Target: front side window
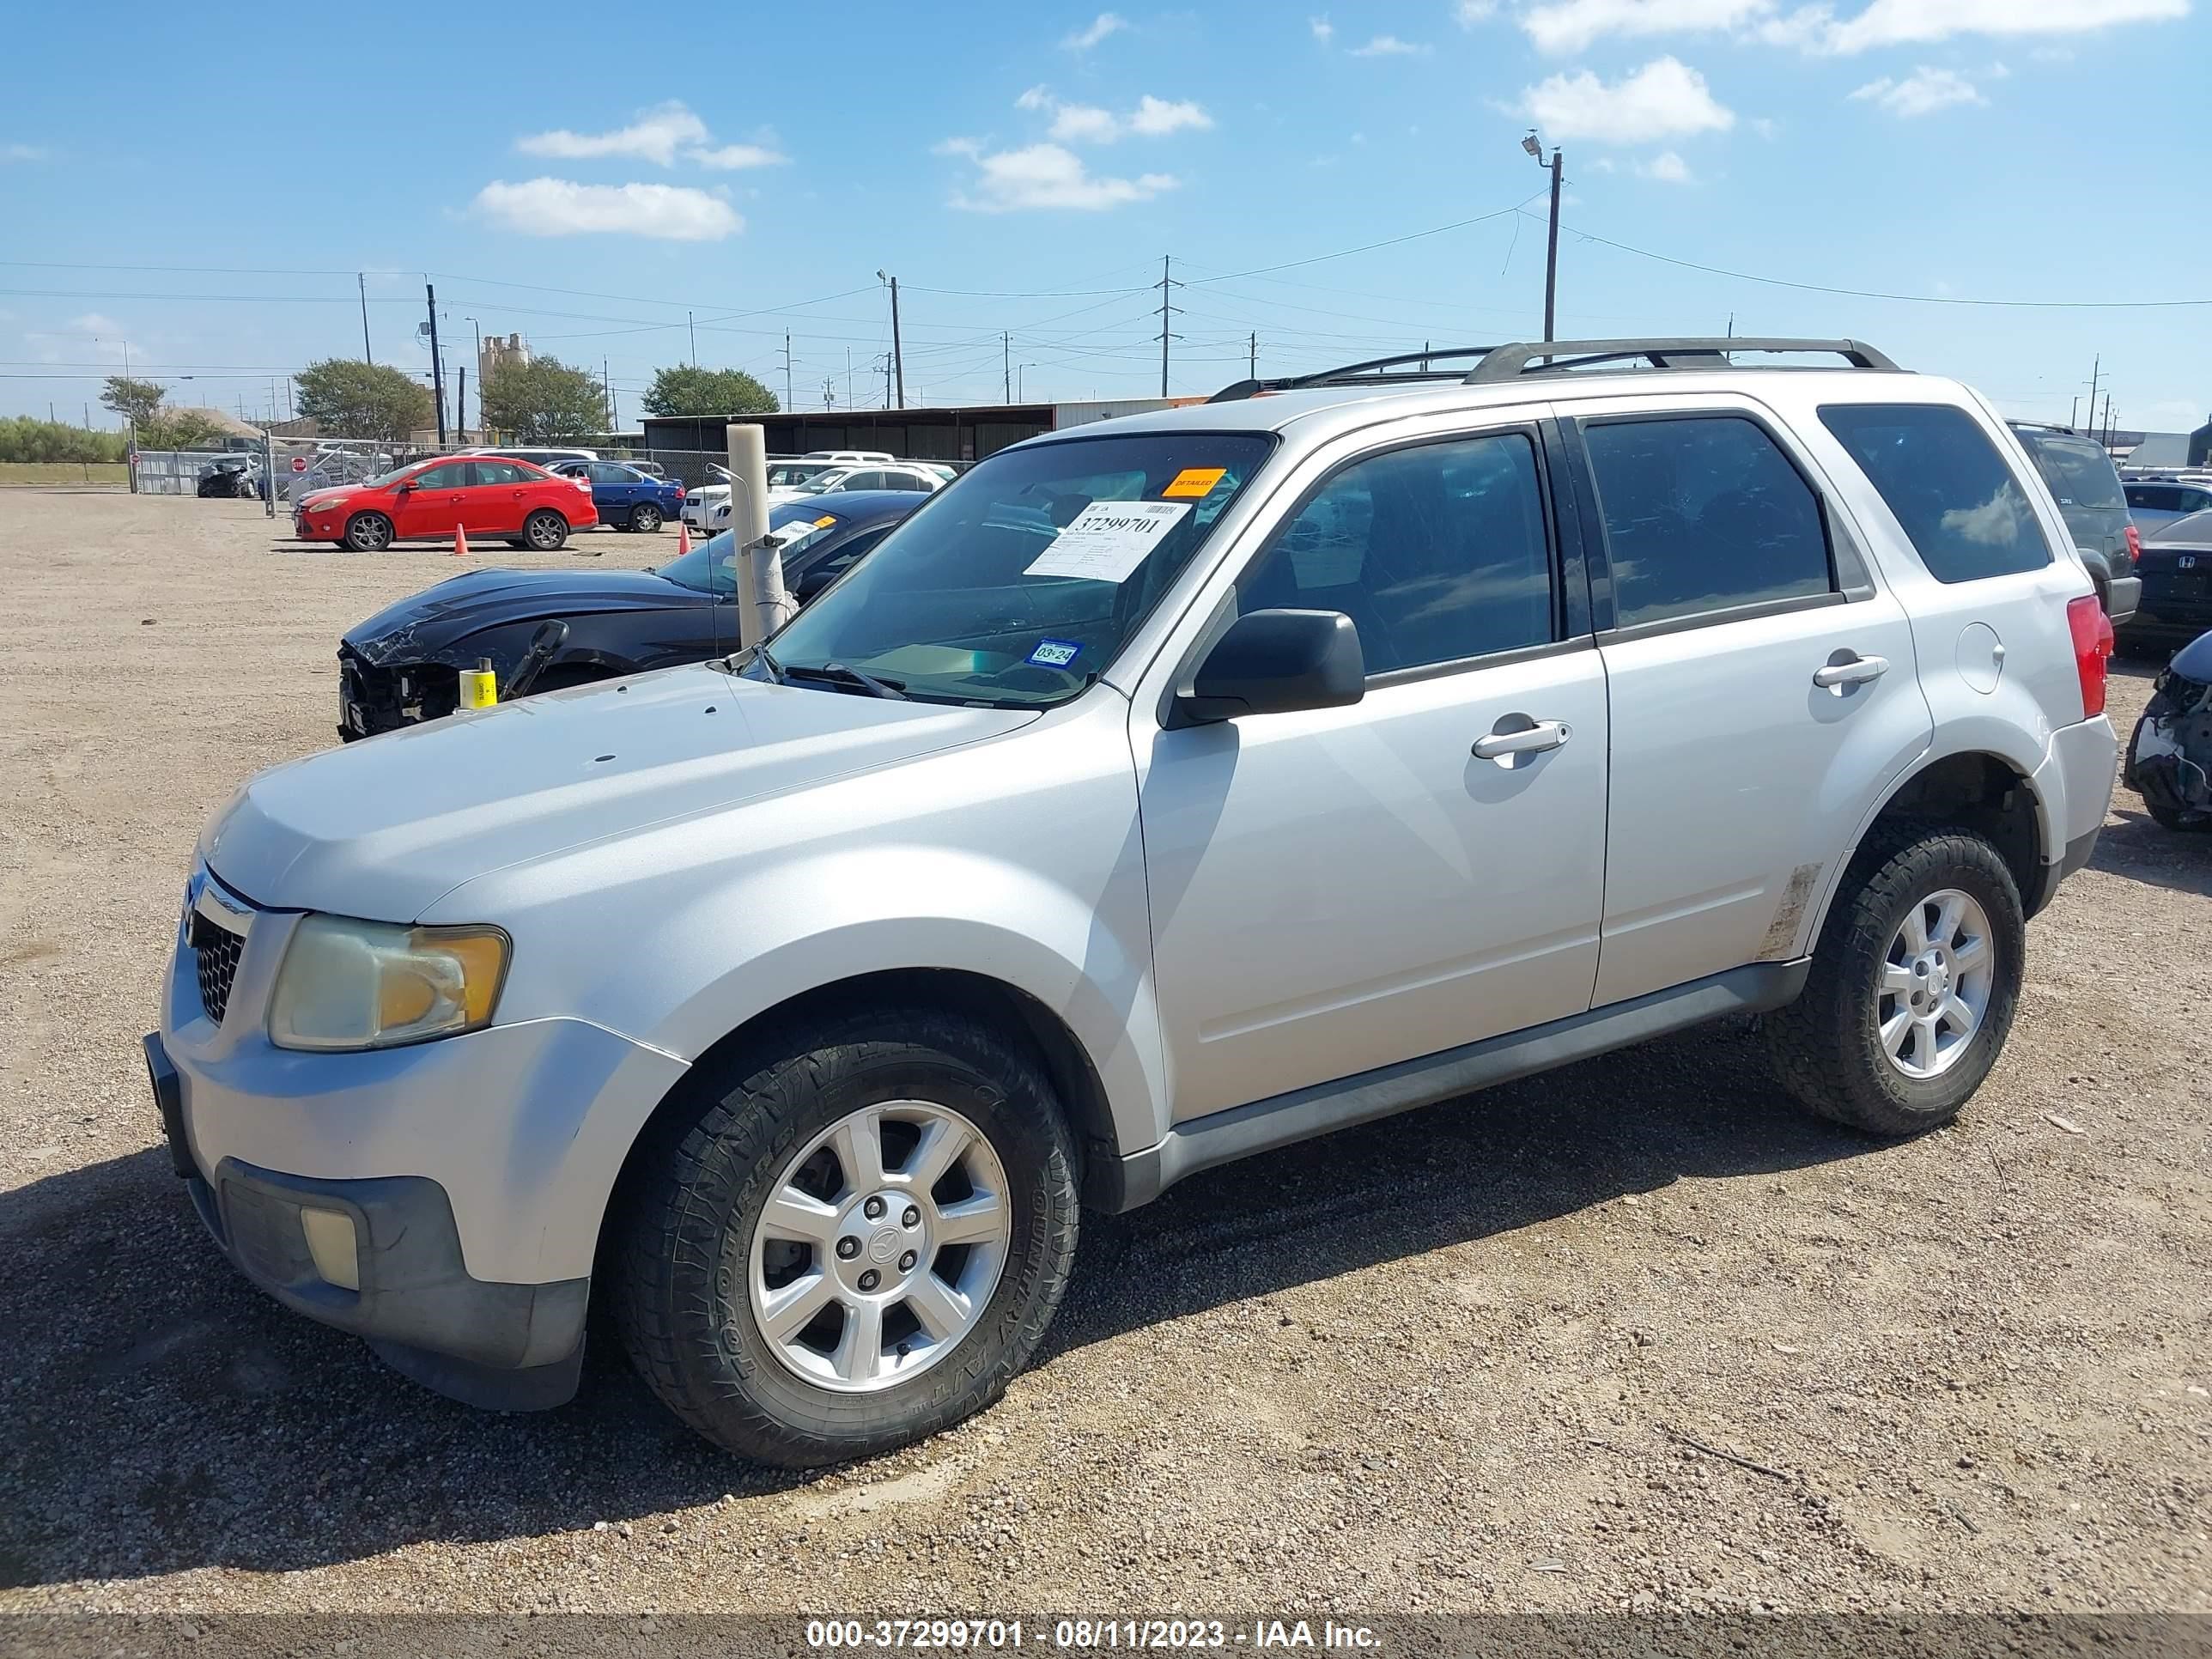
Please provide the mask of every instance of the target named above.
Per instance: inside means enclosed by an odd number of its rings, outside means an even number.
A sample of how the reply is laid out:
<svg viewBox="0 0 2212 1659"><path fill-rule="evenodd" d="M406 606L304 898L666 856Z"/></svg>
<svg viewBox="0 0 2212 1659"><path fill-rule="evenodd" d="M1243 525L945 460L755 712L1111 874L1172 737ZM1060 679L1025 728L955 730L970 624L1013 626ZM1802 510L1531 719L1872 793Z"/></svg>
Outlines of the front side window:
<svg viewBox="0 0 2212 1659"><path fill-rule="evenodd" d="M1002 451L920 504L847 579L773 639L757 672L819 686L826 665L865 672L919 700L1037 708L1074 697L1104 670L1202 546L1225 509L1266 460L1275 441L1270 434L1157 432L1053 441Z"/></svg>
<svg viewBox="0 0 2212 1659"><path fill-rule="evenodd" d="M1285 608L1340 611L1352 618L1370 677L1550 642L1554 636L1553 587L1546 517L1533 445L1524 434L1511 433L1415 446L1355 461L1333 476L1274 535L1238 585L1239 611Z"/></svg>
<svg viewBox="0 0 2212 1659"><path fill-rule="evenodd" d="M1966 410L1945 404L1823 404L1820 419L1854 459L1882 497L1930 574L1947 585L2041 568L2051 562L2051 550L2027 493L1978 423Z"/></svg>
<svg viewBox="0 0 2212 1659"><path fill-rule="evenodd" d="M1619 628L1755 605L1820 595L1834 591L1825 522L1815 493L1765 430L1747 417L1698 416L1589 422L1583 429L1603 520Z"/></svg>

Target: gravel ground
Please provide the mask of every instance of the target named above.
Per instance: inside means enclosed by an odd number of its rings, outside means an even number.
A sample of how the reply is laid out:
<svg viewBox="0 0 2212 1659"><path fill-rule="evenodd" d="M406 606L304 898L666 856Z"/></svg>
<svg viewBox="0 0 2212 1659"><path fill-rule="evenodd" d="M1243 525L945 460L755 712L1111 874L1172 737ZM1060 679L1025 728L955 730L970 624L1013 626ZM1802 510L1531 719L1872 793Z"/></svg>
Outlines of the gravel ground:
<svg viewBox="0 0 2212 1659"><path fill-rule="evenodd" d="M215 1255L165 1164L137 1052L198 826L251 772L331 742L335 640L346 625L455 568L436 550L342 555L279 544L256 504L18 490L0 496L0 1609L791 1611L1434 1613L1508 1609L2212 1609L2212 1156L2205 1126L2212 981L2212 842L2165 835L2122 790L2093 866L2033 925L2024 1008L2005 1059L1957 1128L1879 1147L1806 1120L1778 1094L1741 1030L1713 1029L1210 1174L1128 1218L1091 1220L1076 1279L1047 1351L994 1411L917 1449L807 1479L726 1459L672 1425L602 1342L579 1401L552 1414L496 1418L445 1402L383 1370L359 1342L281 1312ZM673 540L597 534L580 545L623 563L669 556ZM2132 721L2148 671L2118 666L2114 719Z"/></svg>

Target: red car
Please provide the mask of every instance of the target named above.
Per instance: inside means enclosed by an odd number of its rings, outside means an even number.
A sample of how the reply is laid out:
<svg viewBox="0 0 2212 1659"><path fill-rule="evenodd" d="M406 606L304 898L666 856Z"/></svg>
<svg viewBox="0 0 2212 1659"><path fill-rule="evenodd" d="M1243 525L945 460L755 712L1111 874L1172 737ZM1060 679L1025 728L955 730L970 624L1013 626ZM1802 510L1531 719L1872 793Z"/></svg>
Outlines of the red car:
<svg viewBox="0 0 2212 1659"><path fill-rule="evenodd" d="M295 534L301 540L340 542L355 550L374 551L402 540L452 540L458 526L471 536L503 540L514 547L550 552L562 546L573 529L589 527L599 522L590 483L554 476L534 465L509 459L471 456L436 458L409 463L364 482L312 491L294 505Z"/></svg>

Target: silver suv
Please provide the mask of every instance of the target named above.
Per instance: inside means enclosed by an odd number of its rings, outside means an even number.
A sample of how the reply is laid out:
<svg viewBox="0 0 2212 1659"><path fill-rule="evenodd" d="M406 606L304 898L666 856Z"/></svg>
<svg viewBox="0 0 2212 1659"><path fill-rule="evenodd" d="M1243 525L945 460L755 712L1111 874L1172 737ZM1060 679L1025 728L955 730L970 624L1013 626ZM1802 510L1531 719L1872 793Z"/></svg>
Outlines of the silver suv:
<svg viewBox="0 0 2212 1659"><path fill-rule="evenodd" d="M464 1400L507 1408L557 1404L575 1390L589 1304L599 1302L652 1388L700 1433L747 1456L798 1467L879 1451L949 1425L996 1398L1046 1332L1071 1268L1082 1210L1128 1211L1198 1170L1728 1015L1758 1014L1785 1086L1812 1109L1872 1135L1906 1136L1949 1121L1995 1063L2019 1006L2027 921L2091 854L2116 771L2103 688L2110 634L2057 507L2015 438L1978 396L1850 342L1564 342L1387 361L1036 439L989 458L933 497L763 649L461 715L277 767L247 783L204 832L149 1060L178 1171L222 1250L280 1303L356 1333L406 1375ZM1722 355L1819 351L1844 368L1748 367Z"/></svg>

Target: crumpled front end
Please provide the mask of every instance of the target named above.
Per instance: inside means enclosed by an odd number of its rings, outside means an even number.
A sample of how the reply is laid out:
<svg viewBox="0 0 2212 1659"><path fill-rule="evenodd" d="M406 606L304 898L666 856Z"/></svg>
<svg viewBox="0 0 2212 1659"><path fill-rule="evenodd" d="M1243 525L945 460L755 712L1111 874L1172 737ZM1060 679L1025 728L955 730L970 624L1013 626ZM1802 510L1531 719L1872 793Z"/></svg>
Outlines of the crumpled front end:
<svg viewBox="0 0 2212 1659"><path fill-rule="evenodd" d="M2130 744L2126 780L2158 814L2191 822L2212 820L2212 651L2203 650L2212 642L2209 635L2179 655L2160 678Z"/></svg>

